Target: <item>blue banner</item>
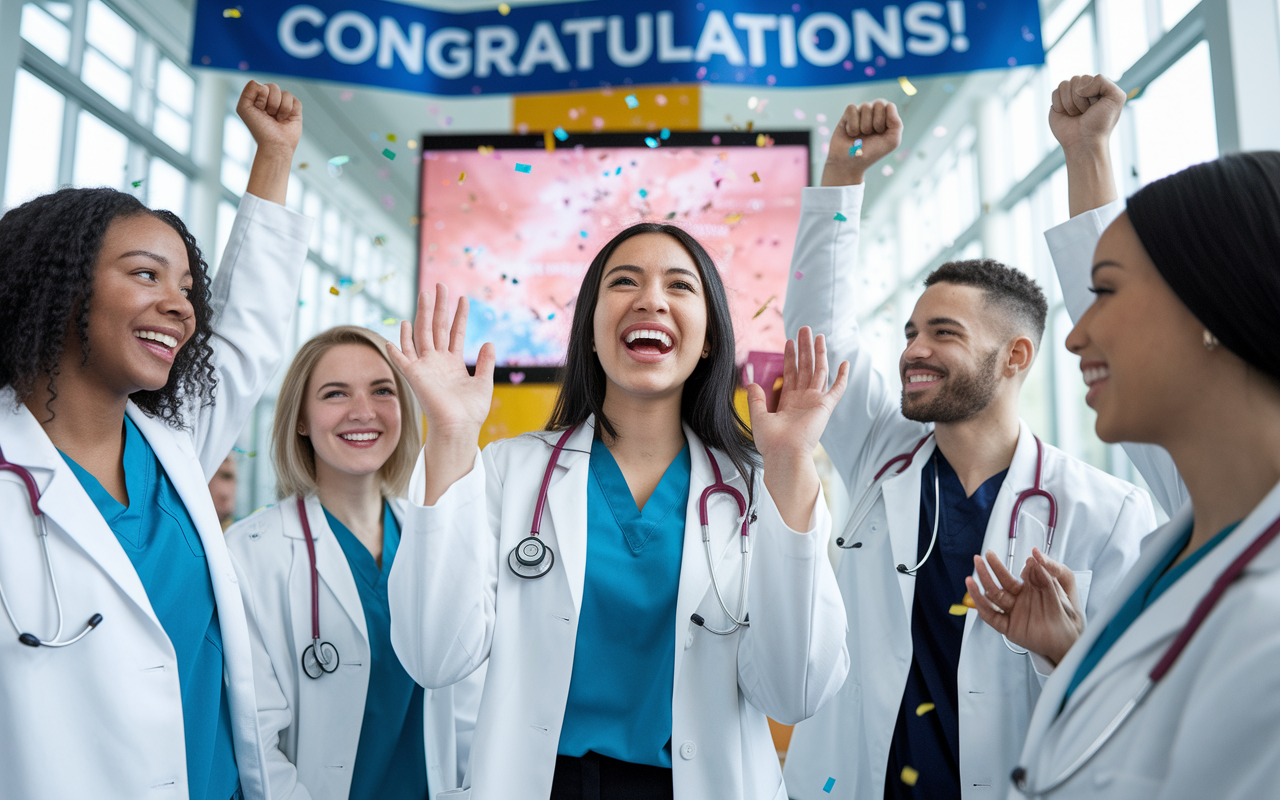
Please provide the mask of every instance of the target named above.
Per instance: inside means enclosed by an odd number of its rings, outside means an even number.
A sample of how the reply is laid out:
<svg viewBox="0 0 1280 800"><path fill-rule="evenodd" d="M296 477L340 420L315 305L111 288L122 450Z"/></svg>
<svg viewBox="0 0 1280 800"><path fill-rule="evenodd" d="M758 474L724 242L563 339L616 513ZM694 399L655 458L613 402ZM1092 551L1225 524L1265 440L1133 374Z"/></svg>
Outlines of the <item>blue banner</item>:
<svg viewBox="0 0 1280 800"><path fill-rule="evenodd" d="M828 85L1044 63L1037 0L898 0L714 0L696 3L685 0L591 0L466 13L443 12L379 0L319 0L305 5L292 0L259 0L236 7L204 0L197 3L192 65L254 71L444 95L537 92L622 85L697 82L788 87Z"/></svg>

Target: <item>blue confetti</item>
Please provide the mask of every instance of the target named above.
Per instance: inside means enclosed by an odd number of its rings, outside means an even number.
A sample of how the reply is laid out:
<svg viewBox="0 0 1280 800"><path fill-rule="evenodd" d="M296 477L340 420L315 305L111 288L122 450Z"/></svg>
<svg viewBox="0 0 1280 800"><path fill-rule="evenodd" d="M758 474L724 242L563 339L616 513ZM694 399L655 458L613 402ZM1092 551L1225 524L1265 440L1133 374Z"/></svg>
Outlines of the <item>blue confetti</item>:
<svg viewBox="0 0 1280 800"><path fill-rule="evenodd" d="M553 312L554 313L550 313L546 316L548 321L556 319L555 318L555 313Z"/></svg>
<svg viewBox="0 0 1280 800"><path fill-rule="evenodd" d="M646 189L642 188L638 190L638 192L641 198L646 198L648 193Z"/></svg>
<svg viewBox="0 0 1280 800"><path fill-rule="evenodd" d="M833 777L829 777L824 787L824 792L829 793L831 792L834 785L835 781Z"/></svg>
<svg viewBox="0 0 1280 800"><path fill-rule="evenodd" d="M639 102L634 94L625 97L625 101L628 107L629 108L634 109L638 107Z"/></svg>
<svg viewBox="0 0 1280 800"><path fill-rule="evenodd" d="M621 174L622 168L621 166L618 166L615 171L614 174L615 176Z"/></svg>
<svg viewBox="0 0 1280 800"><path fill-rule="evenodd" d="M658 140L652 137L645 137L645 142L648 147L653 148L658 148L659 144Z"/></svg>
<svg viewBox="0 0 1280 800"><path fill-rule="evenodd" d="M532 167L528 164L517 163L515 166L515 171L523 173L530 173Z"/></svg>
<svg viewBox="0 0 1280 800"><path fill-rule="evenodd" d="M671 131L667 128L663 128L660 133L660 137L663 141L669 139Z"/></svg>
<svg viewBox="0 0 1280 800"><path fill-rule="evenodd" d="M583 239L588 237L588 235L587 231L583 230L581 232L580 230L580 235Z"/></svg>
<svg viewBox="0 0 1280 800"><path fill-rule="evenodd" d="M555 137L560 141L565 141L569 138L569 134L565 130L563 127L557 127L554 131Z"/></svg>

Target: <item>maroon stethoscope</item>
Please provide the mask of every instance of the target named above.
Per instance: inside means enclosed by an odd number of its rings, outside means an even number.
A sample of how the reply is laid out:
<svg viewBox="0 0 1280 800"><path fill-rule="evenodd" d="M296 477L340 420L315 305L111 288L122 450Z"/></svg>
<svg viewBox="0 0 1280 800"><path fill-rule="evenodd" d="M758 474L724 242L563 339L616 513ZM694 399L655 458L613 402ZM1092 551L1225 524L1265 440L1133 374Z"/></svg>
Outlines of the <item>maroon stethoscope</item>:
<svg viewBox="0 0 1280 800"><path fill-rule="evenodd" d="M310 678L318 679L325 674L331 674L339 667L340 659L337 648L327 641L321 642L319 623L319 581L314 544L304 500L300 495L296 500L298 516L303 530L308 557L311 595L311 632L312 644L304 649L301 660L304 673Z"/></svg>
<svg viewBox="0 0 1280 800"><path fill-rule="evenodd" d="M717 630L706 625L704 618L697 614L691 616L692 621L713 634L728 635L750 624L745 614L746 599L747 557L750 552L750 523L754 517L748 513L748 505L742 493L724 481L715 456L704 443L704 448L712 468L715 480L703 490L699 498L699 513L702 539L714 590L720 605L732 626L725 630ZM710 548L708 505L711 498L718 493L727 494L736 501L741 521L740 546L744 559L737 614L730 612L719 589ZM563 432L554 447L543 476L534 512L530 535L521 540L509 553L508 562L511 571L519 577L528 579L539 578L548 573L554 565L554 553L540 538L539 533L550 482L561 453L578 426L573 426Z"/></svg>

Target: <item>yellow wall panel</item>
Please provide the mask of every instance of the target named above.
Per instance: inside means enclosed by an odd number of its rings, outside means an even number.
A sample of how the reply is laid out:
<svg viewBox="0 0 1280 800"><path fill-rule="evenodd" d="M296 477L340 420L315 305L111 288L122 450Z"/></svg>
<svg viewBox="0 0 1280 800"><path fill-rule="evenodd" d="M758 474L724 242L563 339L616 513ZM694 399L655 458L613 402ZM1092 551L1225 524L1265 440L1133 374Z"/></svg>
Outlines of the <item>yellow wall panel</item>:
<svg viewBox="0 0 1280 800"><path fill-rule="evenodd" d="M526 432L542 429L548 420L555 403L559 388L558 384L534 384L526 385L496 384L490 413L482 428L479 445L483 447L491 441L514 437Z"/></svg>
<svg viewBox="0 0 1280 800"><path fill-rule="evenodd" d="M668 84L657 86L617 86L609 88L539 94L517 95L513 97L513 127L520 132L552 131L559 126L571 132L651 130L666 128L677 130L698 130L700 118L700 87L696 84ZM624 99L633 94L639 103L635 109L629 108Z"/></svg>

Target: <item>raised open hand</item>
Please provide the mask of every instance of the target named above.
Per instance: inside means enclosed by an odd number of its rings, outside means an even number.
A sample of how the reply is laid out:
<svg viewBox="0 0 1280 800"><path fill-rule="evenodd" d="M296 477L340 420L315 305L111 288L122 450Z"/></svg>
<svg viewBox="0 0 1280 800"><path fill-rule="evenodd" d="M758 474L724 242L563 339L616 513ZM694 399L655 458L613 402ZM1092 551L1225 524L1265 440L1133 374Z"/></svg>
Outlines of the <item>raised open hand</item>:
<svg viewBox="0 0 1280 800"><path fill-rule="evenodd" d="M757 447L766 462L773 456L811 458L833 409L843 395L848 382L849 364L843 361L832 385L828 388L828 369L825 339L820 335L815 338L807 326L800 329L796 340L787 340L784 352L783 383L775 412L767 409L765 389L754 383L747 388L751 427Z"/></svg>
<svg viewBox="0 0 1280 800"><path fill-rule="evenodd" d="M982 586L972 577L965 578L969 594L981 619L1016 645L1041 655L1056 665L1079 637L1084 627L1084 612L1079 601L1072 571L1034 548L1022 572L1022 580L1015 578L996 554L988 549L985 560L980 556L974 556L975 568Z"/></svg>
<svg viewBox="0 0 1280 800"><path fill-rule="evenodd" d="M1049 122L1052 133L1066 151L1084 147L1105 149L1110 135L1117 123L1127 96L1118 85L1101 75L1081 75L1062 81L1052 94L1052 103L1049 115Z"/></svg>
<svg viewBox="0 0 1280 800"><path fill-rule="evenodd" d="M251 80L245 86L236 107L237 113L245 123L259 148L273 148L286 149L290 156L297 147L302 129L302 103L288 91L283 90L275 83L261 84Z"/></svg>
<svg viewBox="0 0 1280 800"><path fill-rule="evenodd" d="M822 179L822 186L852 185L862 183L865 171L874 163L897 148L902 140L903 124L894 103L879 99L868 103L847 106L842 117L833 129Z"/></svg>

